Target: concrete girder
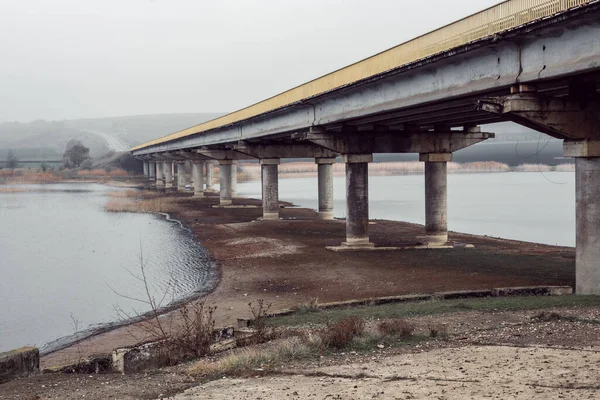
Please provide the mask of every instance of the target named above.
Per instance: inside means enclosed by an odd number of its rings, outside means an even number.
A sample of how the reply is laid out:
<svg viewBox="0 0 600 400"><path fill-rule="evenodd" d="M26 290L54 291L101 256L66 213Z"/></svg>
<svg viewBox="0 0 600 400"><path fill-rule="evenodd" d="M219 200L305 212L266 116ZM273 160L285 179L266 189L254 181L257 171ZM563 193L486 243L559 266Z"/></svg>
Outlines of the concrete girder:
<svg viewBox="0 0 600 400"><path fill-rule="evenodd" d="M378 132L372 131L367 133L361 132L348 135L340 135L315 130L304 135L304 139L335 152L343 154L403 153L451 153L493 137L494 133L478 132L462 132L458 131L438 132L405 133L401 131Z"/></svg>
<svg viewBox="0 0 600 400"><path fill-rule="evenodd" d="M259 159L286 158L334 158L339 155L339 154L317 145L309 143L280 144L257 144L244 142L240 142L234 147L237 151Z"/></svg>
<svg viewBox="0 0 600 400"><path fill-rule="evenodd" d="M256 158L251 156L235 150L210 149L197 149L193 151L206 157L210 159L217 160L251 160Z"/></svg>
<svg viewBox="0 0 600 400"><path fill-rule="evenodd" d="M600 139L600 103L596 101L576 101L566 98L552 98L533 93L521 93L507 96L486 98L477 102L480 110L500 115L504 118L560 139Z"/></svg>
<svg viewBox="0 0 600 400"><path fill-rule="evenodd" d="M203 161L212 160L212 159L201 154L195 152L182 150L183 151L178 151L177 154L184 158L188 160L195 161Z"/></svg>

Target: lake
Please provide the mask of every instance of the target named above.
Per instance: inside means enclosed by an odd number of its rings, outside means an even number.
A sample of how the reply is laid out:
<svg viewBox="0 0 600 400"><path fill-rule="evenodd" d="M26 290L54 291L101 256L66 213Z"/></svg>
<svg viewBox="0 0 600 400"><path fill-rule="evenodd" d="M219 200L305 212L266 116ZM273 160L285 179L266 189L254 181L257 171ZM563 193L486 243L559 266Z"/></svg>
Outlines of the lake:
<svg viewBox="0 0 600 400"><path fill-rule="evenodd" d="M148 305L127 298L146 299L143 284L135 276L140 276L140 251L142 252L151 293L158 300L167 294L164 304L205 291L209 288L214 270L207 253L180 224L156 215L104 212L106 193L117 189L97 184L78 184L63 184L13 186L29 191L18 193L0 193L0 351L27 345L41 346L55 339L95 325L118 321L116 308L133 315L148 311Z"/></svg>
<svg viewBox="0 0 600 400"><path fill-rule="evenodd" d="M556 245L575 246L575 172L508 172L495 173L448 174L448 229L454 231ZM403 175L399 176L369 176L369 210L371 219L386 219L424 224L425 217L424 188L424 175ZM317 178L296 178L292 179L281 179L279 183L279 200L292 202L302 207L317 208ZM345 197L345 177L334 177L334 204L336 217L345 217L346 212ZM260 181L238 184L239 196L260 197Z"/></svg>

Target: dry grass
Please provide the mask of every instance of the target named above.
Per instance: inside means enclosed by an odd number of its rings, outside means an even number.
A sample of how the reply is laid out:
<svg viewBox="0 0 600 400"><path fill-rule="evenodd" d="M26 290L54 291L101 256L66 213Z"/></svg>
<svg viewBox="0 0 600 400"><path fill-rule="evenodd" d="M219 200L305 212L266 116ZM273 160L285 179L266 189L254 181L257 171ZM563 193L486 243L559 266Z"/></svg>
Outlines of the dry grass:
<svg viewBox="0 0 600 400"><path fill-rule="evenodd" d="M63 179L61 177L53 173L49 172L37 172L15 171L0 171L0 180L9 183L34 183L38 184L43 183L55 183L60 181Z"/></svg>
<svg viewBox="0 0 600 400"><path fill-rule="evenodd" d="M105 194L110 197L117 198L147 198L163 196L165 195L163 193L144 190L145 191L136 190L130 189L132 190L116 191L112 191Z"/></svg>
<svg viewBox="0 0 600 400"><path fill-rule="evenodd" d="M8 187L2 188L4 187L0 187L0 193L19 193L26 192L30 191L25 188Z"/></svg>
<svg viewBox="0 0 600 400"><path fill-rule="evenodd" d="M355 337L360 335L363 333L365 326L365 321L361 318L354 316L350 316L332 324L327 324L327 326L320 331L321 345L326 349L340 349L349 345Z"/></svg>
<svg viewBox="0 0 600 400"><path fill-rule="evenodd" d="M515 168L515 171L520 172L547 172L551 171L552 167L547 165L541 164L521 164Z"/></svg>
<svg viewBox="0 0 600 400"><path fill-rule="evenodd" d="M158 197L160 198L144 199L137 201L125 198L121 199L109 199L105 204L105 210L111 212L122 212L145 213L159 213L157 212L167 213L180 211L183 209L176 198L170 198Z"/></svg>
<svg viewBox="0 0 600 400"><path fill-rule="evenodd" d="M399 335L404 338L411 337L416 327L414 324L403 319L393 319L391 320L386 320L381 322L377 325L378 331L385 335Z"/></svg>
<svg viewBox="0 0 600 400"><path fill-rule="evenodd" d="M77 171L77 175L81 177L123 177L130 176L128 172L122 169L113 169L109 170L101 169L94 169L90 170L83 170Z"/></svg>
<svg viewBox="0 0 600 400"><path fill-rule="evenodd" d="M556 166L555 170L559 172L574 172L575 170L575 165L574 163L570 163L568 164L560 164Z"/></svg>
<svg viewBox="0 0 600 400"><path fill-rule="evenodd" d="M293 337L279 341L271 346L264 348L244 348L217 360L212 360L204 359L197 362L190 366L187 371L190 375L197 376L211 377L219 375L233 374L255 369L260 368L266 369L273 366L280 365L285 362L300 359L304 359L315 355L315 350L308 345L301 339L297 337Z"/></svg>

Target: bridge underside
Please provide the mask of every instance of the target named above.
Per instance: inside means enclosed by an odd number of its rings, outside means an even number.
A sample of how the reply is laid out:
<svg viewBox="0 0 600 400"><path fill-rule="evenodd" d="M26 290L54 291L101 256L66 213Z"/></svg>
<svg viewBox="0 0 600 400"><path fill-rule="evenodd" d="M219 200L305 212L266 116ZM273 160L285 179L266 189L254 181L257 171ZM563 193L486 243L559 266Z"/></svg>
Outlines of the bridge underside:
<svg viewBox="0 0 600 400"><path fill-rule="evenodd" d="M368 236L368 165L374 153L418 153L425 164L426 210L425 235L422 239L423 248L448 247L446 212L446 165L454 152L492 137L493 133L482 132L478 125L503 121L513 121L565 140L565 156L577 158L577 294L600 294L600 3L591 5L490 37L347 86L237 123L135 150L133 154L155 163L155 169L149 164L145 171L154 171L158 185L162 176L166 187L172 182L172 162L194 162L194 190L200 195L204 189L203 176L212 176L212 163L220 162L221 204L230 204L235 194L235 165L238 160L259 159L262 173L264 219L278 219L278 165L281 158L314 158L318 166L319 216L332 219L332 165L340 155L346 165L346 240L338 249L349 250L376 248Z"/></svg>

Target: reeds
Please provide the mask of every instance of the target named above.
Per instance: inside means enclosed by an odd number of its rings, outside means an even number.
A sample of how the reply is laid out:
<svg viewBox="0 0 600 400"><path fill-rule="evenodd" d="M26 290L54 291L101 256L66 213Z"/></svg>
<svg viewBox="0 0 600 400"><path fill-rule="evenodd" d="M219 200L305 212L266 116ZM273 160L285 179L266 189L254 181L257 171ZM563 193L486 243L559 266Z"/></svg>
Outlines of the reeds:
<svg viewBox="0 0 600 400"><path fill-rule="evenodd" d="M81 170L77 171L77 175L85 177L85 176L98 177L124 177L129 175L129 173L122 169L112 169L108 170L102 169L93 169L89 170Z"/></svg>
<svg viewBox="0 0 600 400"><path fill-rule="evenodd" d="M49 172L39 172L17 171L12 171L8 170L6 171L0 171L0 181L11 183L34 183L38 184L49 183L53 183L61 181L61 177L53 173Z"/></svg>
<svg viewBox="0 0 600 400"><path fill-rule="evenodd" d="M541 164L521 164L515 168L515 171L520 172L548 172L552 170L552 167L547 165Z"/></svg>

